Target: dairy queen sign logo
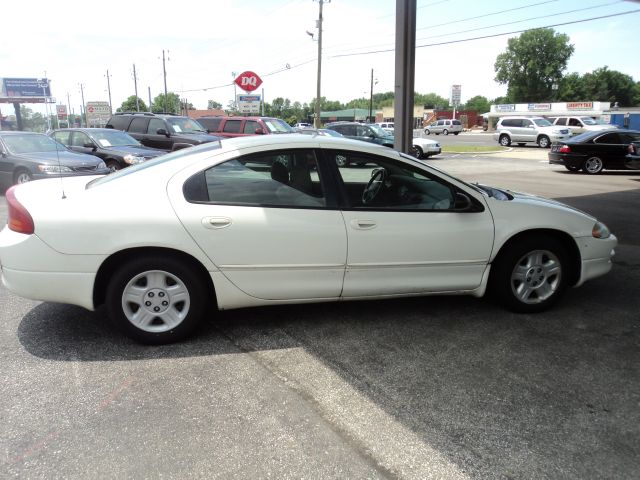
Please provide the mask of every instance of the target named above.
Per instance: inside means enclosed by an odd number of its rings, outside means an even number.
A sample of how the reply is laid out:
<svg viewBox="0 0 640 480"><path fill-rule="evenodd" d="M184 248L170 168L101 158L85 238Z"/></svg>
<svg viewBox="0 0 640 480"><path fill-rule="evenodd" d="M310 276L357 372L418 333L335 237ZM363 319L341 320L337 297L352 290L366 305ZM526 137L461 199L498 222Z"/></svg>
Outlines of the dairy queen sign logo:
<svg viewBox="0 0 640 480"><path fill-rule="evenodd" d="M245 71L235 78L235 82L240 88L248 92L251 92L255 90L262 84L262 80L256 73L249 71Z"/></svg>

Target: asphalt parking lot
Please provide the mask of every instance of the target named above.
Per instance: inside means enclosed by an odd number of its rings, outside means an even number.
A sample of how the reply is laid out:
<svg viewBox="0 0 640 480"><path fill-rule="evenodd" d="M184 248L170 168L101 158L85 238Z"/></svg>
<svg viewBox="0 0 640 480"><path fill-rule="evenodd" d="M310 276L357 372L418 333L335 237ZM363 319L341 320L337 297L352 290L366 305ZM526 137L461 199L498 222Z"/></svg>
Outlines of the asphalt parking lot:
<svg viewBox="0 0 640 480"><path fill-rule="evenodd" d="M640 218L640 172L606 172L598 176L575 175L546 163L546 151L535 148L516 149L497 155L440 155L427 162L464 179L552 197L599 216L620 240L612 273L570 291L555 309L538 315L514 315L486 300L463 297L437 297L249 309L219 313L202 327L198 337L182 344L147 348L133 343L110 328L103 311L89 312L77 307L23 300L0 286L0 352L2 375L0 402L0 476L7 478L416 478L637 478L640 467ZM6 220L6 204L0 195L0 222Z"/></svg>

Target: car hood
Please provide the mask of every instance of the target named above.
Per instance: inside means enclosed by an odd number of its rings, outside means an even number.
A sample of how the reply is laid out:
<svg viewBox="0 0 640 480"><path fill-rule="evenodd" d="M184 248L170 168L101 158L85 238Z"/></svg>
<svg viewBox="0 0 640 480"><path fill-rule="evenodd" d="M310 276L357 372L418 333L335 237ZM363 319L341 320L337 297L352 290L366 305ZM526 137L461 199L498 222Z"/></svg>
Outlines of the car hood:
<svg viewBox="0 0 640 480"><path fill-rule="evenodd" d="M138 156L142 156L146 158L151 158L166 154L166 151L140 146L130 145L124 146L118 146L102 147L106 150L116 153L124 155L130 154Z"/></svg>
<svg viewBox="0 0 640 480"><path fill-rule="evenodd" d="M14 157L28 161L33 161L49 165L78 166L93 166L103 161L96 156L68 151L59 151L57 152L37 152L26 154L13 155Z"/></svg>

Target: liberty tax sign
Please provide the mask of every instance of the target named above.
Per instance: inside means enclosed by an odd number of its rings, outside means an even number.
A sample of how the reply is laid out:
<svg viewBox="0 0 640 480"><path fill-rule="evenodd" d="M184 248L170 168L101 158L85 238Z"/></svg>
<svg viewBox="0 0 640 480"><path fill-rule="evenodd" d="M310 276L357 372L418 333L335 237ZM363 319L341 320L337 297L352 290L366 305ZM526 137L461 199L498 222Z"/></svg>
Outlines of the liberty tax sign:
<svg viewBox="0 0 640 480"><path fill-rule="evenodd" d="M262 79L255 73L251 71L245 71L238 76L235 80L236 85L247 92L251 92L257 89L262 83Z"/></svg>

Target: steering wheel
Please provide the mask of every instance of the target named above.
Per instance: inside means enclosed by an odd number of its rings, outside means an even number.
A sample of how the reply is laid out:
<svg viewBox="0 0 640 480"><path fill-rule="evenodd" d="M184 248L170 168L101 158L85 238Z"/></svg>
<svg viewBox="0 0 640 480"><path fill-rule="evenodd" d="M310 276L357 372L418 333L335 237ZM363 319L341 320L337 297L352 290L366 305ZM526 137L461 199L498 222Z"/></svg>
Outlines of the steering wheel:
<svg viewBox="0 0 640 480"><path fill-rule="evenodd" d="M384 183L387 173L384 168L380 168L375 170L370 179L362 194L362 200L363 204L367 204L371 203L380 192Z"/></svg>

